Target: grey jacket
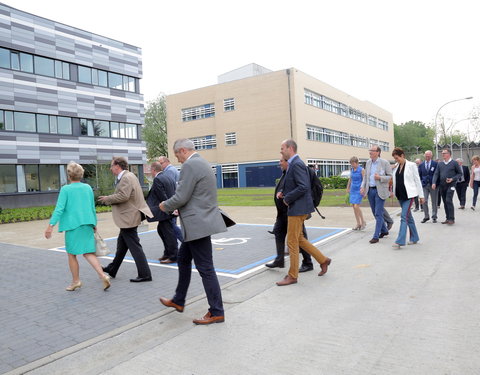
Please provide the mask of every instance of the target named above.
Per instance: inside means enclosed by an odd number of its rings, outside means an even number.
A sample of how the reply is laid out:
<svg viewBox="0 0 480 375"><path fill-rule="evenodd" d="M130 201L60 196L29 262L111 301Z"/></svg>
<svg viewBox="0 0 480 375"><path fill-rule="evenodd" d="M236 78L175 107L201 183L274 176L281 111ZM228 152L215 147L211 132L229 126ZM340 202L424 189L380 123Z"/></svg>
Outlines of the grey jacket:
<svg viewBox="0 0 480 375"><path fill-rule="evenodd" d="M388 198L390 194L389 189L389 183L392 177L392 172L390 164L387 160L378 157L378 164L376 172L380 175L380 180L375 180L375 183L379 197L384 200ZM372 161L373 160L369 159L366 164L364 178L363 177L361 188L363 188L366 196L368 193L369 187L369 183Z"/></svg>
<svg viewBox="0 0 480 375"><path fill-rule="evenodd" d="M227 229L217 205L217 197L216 178L208 162L199 155L195 153L188 160L183 163L181 170L178 184L175 195L163 203L167 211L173 211L178 208L184 238L186 242L206 237L216 233L225 232Z"/></svg>

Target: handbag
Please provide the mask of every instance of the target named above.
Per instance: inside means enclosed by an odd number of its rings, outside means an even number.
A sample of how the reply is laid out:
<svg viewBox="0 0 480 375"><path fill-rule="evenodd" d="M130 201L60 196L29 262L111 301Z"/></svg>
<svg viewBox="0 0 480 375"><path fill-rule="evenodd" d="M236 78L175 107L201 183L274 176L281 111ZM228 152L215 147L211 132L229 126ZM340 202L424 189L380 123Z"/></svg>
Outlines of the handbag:
<svg viewBox="0 0 480 375"><path fill-rule="evenodd" d="M224 211L219 208L219 210L221 214L223 220L226 226L226 227L230 227L236 224L235 221L228 216L225 211Z"/></svg>
<svg viewBox="0 0 480 375"><path fill-rule="evenodd" d="M97 230L94 234L95 241L96 251L95 255L98 257L99 256L104 256L109 255L110 251L107 245L103 239L98 232Z"/></svg>

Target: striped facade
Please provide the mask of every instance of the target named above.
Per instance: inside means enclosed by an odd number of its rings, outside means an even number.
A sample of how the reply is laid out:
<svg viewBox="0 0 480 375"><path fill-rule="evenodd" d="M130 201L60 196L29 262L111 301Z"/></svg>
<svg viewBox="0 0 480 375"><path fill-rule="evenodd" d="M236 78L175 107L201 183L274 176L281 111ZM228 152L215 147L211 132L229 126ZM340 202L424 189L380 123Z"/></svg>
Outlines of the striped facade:
<svg viewBox="0 0 480 375"><path fill-rule="evenodd" d="M144 119L143 96L140 92L139 82L142 77L142 57L140 48L40 17L0 4L0 207L27 206L54 203L60 187L65 181L63 177L65 165L71 160L84 164L109 164L113 156L125 156L143 181L141 165L145 163L145 144L141 139L141 129ZM36 169L39 175L47 164L51 175L58 166L58 182L42 182L42 175L35 176ZM38 186L31 182L36 178L41 182ZM47 180L52 181L55 177L50 176Z"/></svg>

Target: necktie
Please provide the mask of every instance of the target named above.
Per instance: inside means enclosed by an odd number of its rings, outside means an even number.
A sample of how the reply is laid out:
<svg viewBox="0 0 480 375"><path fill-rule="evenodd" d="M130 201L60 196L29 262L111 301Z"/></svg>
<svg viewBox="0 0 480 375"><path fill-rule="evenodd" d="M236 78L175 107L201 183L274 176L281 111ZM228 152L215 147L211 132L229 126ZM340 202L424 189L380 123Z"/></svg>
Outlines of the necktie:
<svg viewBox="0 0 480 375"><path fill-rule="evenodd" d="M431 170L430 169L430 163L428 162L427 161L426 166L427 171Z"/></svg>

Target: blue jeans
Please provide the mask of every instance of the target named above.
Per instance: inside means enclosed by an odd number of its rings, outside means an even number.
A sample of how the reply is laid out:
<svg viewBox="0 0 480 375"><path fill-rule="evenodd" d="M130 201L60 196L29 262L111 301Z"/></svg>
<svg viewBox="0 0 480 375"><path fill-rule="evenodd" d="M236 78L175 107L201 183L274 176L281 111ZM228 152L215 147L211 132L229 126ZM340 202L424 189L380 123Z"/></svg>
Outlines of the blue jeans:
<svg viewBox="0 0 480 375"><path fill-rule="evenodd" d="M406 244L407 226L410 231L410 236L409 241L414 242L419 242L419 237L413 217L411 213L411 208L414 201L413 198L408 200L399 200L400 205L402 210L401 213L401 218L400 227L397 239L396 239L395 243L399 245L403 246Z"/></svg>
<svg viewBox="0 0 480 375"><path fill-rule="evenodd" d="M386 227L383 215L384 207L385 200L381 199L377 193L377 188L369 188L368 193L368 198L371 209L376 221L375 231L373 236L374 240L379 238L380 233L388 233L387 227Z"/></svg>

